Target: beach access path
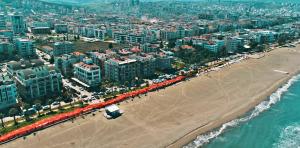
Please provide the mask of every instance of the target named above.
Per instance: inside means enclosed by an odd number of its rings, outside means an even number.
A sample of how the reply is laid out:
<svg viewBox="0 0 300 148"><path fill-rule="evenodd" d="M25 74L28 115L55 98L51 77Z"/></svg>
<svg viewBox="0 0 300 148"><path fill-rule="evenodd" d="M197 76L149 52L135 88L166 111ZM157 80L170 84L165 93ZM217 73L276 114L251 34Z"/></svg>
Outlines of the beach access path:
<svg viewBox="0 0 300 148"><path fill-rule="evenodd" d="M158 91L149 93L148 95L121 103L120 107L125 113L119 118L112 120L108 120L103 116L103 112L96 112L96 116L88 115L83 119L79 117L73 122L69 121L46 129L30 135L25 138L20 138L16 140L0 146L7 148L36 148L85 148L136 147L140 148L147 147L151 148L158 147L179 147L191 141L198 135L218 127L224 123L240 116L244 114L265 99L292 76L300 70L300 46L292 49L280 48L265 54L265 57L258 59L251 59L243 61L224 68L222 70L211 72L207 75L203 75L177 84ZM289 74L274 71L274 70L288 72Z"/></svg>

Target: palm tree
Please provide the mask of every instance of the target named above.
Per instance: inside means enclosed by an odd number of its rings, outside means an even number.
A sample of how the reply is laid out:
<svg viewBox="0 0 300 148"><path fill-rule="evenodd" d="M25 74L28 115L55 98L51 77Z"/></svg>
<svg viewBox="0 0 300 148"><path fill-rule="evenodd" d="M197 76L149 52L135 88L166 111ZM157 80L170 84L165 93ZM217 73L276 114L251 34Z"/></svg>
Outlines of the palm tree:
<svg viewBox="0 0 300 148"><path fill-rule="evenodd" d="M2 113L0 113L0 116L2 128L4 128L5 127L3 119L4 118L4 114Z"/></svg>
<svg viewBox="0 0 300 148"><path fill-rule="evenodd" d="M15 108L11 108L9 111L9 115L12 116L13 116L15 125L18 124L16 120L16 118L15 118L18 113L18 109Z"/></svg>

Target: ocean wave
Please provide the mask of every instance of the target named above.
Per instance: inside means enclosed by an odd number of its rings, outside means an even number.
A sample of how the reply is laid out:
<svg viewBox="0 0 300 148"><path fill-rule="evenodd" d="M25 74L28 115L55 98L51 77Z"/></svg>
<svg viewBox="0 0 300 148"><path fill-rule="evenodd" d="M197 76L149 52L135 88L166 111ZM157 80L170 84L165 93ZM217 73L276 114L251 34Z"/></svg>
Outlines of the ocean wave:
<svg viewBox="0 0 300 148"><path fill-rule="evenodd" d="M240 124L248 121L257 116L261 113L267 110L273 105L279 101L280 101L281 97L284 92L287 92L290 87L293 84L300 79L300 75L299 75L292 77L284 86L280 87L277 91L272 94L271 95L268 100L262 102L255 107L247 116L237 119L231 121L224 124L219 128L218 129L213 131L206 134L200 135L192 142L185 146L183 147L186 148L191 148L200 147L209 142L213 139L217 137L223 133L226 129L234 127Z"/></svg>
<svg viewBox="0 0 300 148"><path fill-rule="evenodd" d="M289 126L288 126L281 131L280 137L278 142L273 145L274 148L300 148L300 124L294 124Z"/></svg>

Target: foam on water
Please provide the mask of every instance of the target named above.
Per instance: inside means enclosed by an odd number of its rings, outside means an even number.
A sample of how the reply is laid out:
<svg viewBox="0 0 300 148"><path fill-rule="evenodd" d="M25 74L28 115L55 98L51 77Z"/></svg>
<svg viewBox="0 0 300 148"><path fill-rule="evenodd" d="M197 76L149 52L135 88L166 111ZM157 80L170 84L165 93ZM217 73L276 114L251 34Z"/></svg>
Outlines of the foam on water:
<svg viewBox="0 0 300 148"><path fill-rule="evenodd" d="M278 142L273 145L274 148L300 148L300 124L296 124L288 126L281 131L280 137Z"/></svg>
<svg viewBox="0 0 300 148"><path fill-rule="evenodd" d="M191 148L198 147L202 146L207 143L214 138L218 137L221 134L228 128L231 128L236 126L240 124L248 121L257 116L261 113L265 111L271 107L271 106L279 101L280 101L281 97L284 92L288 91L288 88L294 83L300 79L300 75L298 75L293 77L285 84L285 85L280 88L270 96L268 100L262 102L253 109L247 116L237 119L231 121L224 124L218 129L214 131L199 136L192 142L185 146L183 147L186 148Z"/></svg>

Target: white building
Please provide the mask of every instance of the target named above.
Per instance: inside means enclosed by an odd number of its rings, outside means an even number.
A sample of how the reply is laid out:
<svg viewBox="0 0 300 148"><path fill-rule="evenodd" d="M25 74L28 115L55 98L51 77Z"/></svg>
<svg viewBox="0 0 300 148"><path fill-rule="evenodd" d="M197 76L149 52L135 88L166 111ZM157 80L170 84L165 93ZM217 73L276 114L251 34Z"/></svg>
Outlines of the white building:
<svg viewBox="0 0 300 148"><path fill-rule="evenodd" d="M40 66L38 67L34 67L21 70L18 71L15 78L17 79L18 89L20 96L24 99L34 99L48 97L60 95L62 91L62 78L61 74L55 71L53 67L44 66Z"/></svg>
<svg viewBox="0 0 300 148"><path fill-rule="evenodd" d="M74 65L74 77L86 84L90 86L91 87L99 85L101 82L101 72L100 67L94 64L92 64L92 60L90 59L89 59L82 62L75 64Z"/></svg>
<svg viewBox="0 0 300 148"><path fill-rule="evenodd" d="M96 29L95 28L94 33L95 38L99 39L100 41L104 41L105 39L106 30L100 29Z"/></svg>
<svg viewBox="0 0 300 148"><path fill-rule="evenodd" d="M15 105L17 102L17 96L16 85L14 81L7 75L0 73L0 109L4 109L11 106Z"/></svg>

